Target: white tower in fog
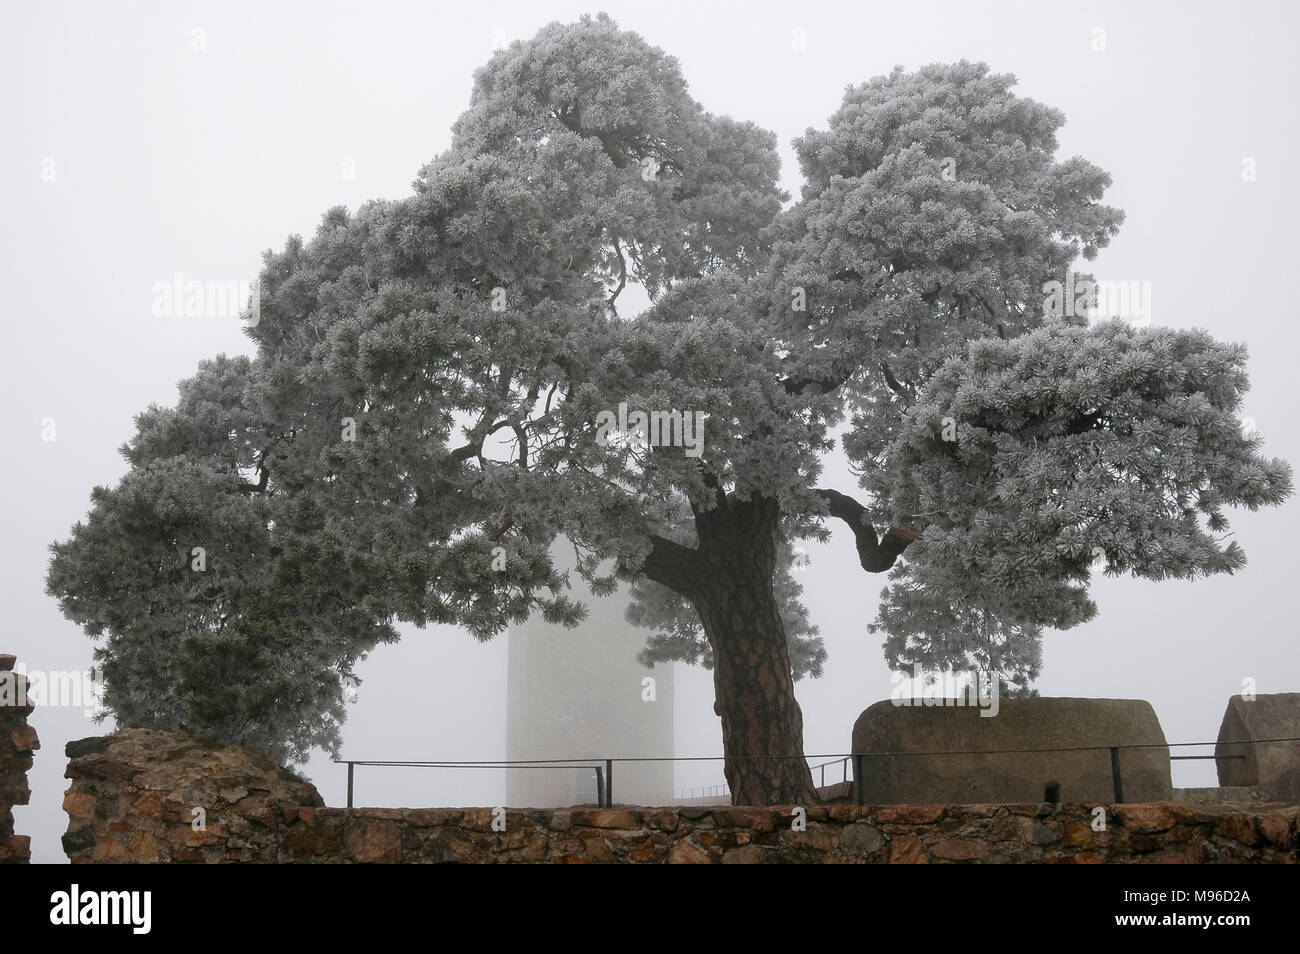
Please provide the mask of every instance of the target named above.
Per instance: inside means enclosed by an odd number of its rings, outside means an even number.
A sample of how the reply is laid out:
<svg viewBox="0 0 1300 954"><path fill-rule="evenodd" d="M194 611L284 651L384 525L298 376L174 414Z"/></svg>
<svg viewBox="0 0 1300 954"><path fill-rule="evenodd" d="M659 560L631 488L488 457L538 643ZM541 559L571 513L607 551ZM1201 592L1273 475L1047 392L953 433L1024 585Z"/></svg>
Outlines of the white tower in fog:
<svg viewBox="0 0 1300 954"><path fill-rule="evenodd" d="M507 760L590 759L671 757L674 740L672 665L662 663L649 670L637 663L636 654L644 647L647 631L625 622L626 590L623 586L612 597L598 598L585 591L574 593L591 609L588 618L574 630L546 623L537 616L508 631ZM597 803L596 776L589 768L507 768L507 806L544 808ZM674 774L672 762L614 763L613 794L614 803L656 805L672 803ZM572 552L561 543L552 548L552 558L558 569L572 568ZM654 701L646 701L646 677L653 678Z"/></svg>

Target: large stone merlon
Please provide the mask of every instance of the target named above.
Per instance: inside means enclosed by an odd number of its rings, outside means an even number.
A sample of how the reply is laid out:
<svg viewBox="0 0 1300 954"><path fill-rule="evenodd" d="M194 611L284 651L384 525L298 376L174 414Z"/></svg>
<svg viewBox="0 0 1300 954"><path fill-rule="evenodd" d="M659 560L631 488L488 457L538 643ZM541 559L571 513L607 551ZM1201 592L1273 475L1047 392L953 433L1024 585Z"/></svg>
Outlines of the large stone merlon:
<svg viewBox="0 0 1300 954"><path fill-rule="evenodd" d="M931 804L1020 803L1045 801L1051 785L1057 801L1113 804L1115 798L1110 747L1118 746L1124 802L1162 801L1172 797L1169 752L1163 732L1151 704L1140 700L1069 698L1002 699L995 716L980 715L993 710L940 699L927 706L912 698L907 706L884 700L867 708L854 725L851 752L862 755L861 800L866 804Z"/></svg>
<svg viewBox="0 0 1300 954"><path fill-rule="evenodd" d="M1267 740L1300 738L1300 692L1257 695L1248 700L1239 695L1230 698L1220 727L1215 751L1220 786L1255 786L1269 796L1292 802L1300 800L1300 742L1276 742ZM1244 758L1222 758L1222 756L1244 756Z"/></svg>

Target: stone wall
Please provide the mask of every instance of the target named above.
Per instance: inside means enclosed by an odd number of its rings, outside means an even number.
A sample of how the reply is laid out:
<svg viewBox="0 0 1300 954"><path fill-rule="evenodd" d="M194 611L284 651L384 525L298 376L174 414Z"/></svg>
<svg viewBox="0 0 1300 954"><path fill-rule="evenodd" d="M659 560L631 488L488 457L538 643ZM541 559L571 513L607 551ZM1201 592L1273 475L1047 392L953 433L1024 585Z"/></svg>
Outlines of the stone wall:
<svg viewBox="0 0 1300 954"><path fill-rule="evenodd" d="M280 767L276 761L251 749L203 744L182 733L128 728L112 735L69 742L65 750L70 762L64 776L73 781L62 802L71 822L62 844L72 862L277 862L289 824L297 821L300 808L324 805L314 786Z"/></svg>
<svg viewBox="0 0 1300 954"><path fill-rule="evenodd" d="M1270 797L1291 801L1300 800L1300 741L1284 742L1252 742L1248 740L1300 739L1300 693L1258 694L1248 701L1239 695L1230 698L1221 725L1215 751L1216 756L1239 755L1245 758L1216 760L1220 786L1253 786Z"/></svg>
<svg viewBox="0 0 1300 954"><path fill-rule="evenodd" d="M794 830L792 809L713 806L595 809L326 809L313 787L252 750L203 745L180 733L128 730L68 744L70 787L63 803L71 821L63 845L73 862L324 863L913 863L1300 862L1300 808L1210 807L1176 803L1106 805L1106 831L1092 829L1094 804L807 806L802 830ZM204 808L206 825L197 828L194 808Z"/></svg>
<svg viewBox="0 0 1300 954"><path fill-rule="evenodd" d="M17 657L0 653L0 864L22 864L30 861L30 837L14 833L13 805L27 805L31 794L26 775L33 763L33 752L40 748L36 730L27 724L27 717L35 707L27 700L26 677L12 671Z"/></svg>
<svg viewBox="0 0 1300 954"><path fill-rule="evenodd" d="M1108 811L1106 832L1092 830L1092 805L873 806L833 805L806 809L806 831L793 831L791 810L723 807L618 808L602 810L530 810L505 812L505 832L492 831L493 810L303 809L289 832L282 861L300 863L892 863L1244 863L1300 861L1297 808L1258 813L1206 810L1179 804L1125 804Z"/></svg>
<svg viewBox="0 0 1300 954"><path fill-rule="evenodd" d="M864 711L854 725L851 752L867 754L862 760L862 802L869 804L939 803L1029 803L1045 801L1047 786L1055 785L1058 801L1104 804L1115 800L1109 746L1143 746L1121 749L1119 756L1124 802L1166 801L1172 798L1169 752L1164 735L1151 704L1138 699L1038 698L1001 700L997 710L958 705L956 700L932 700L935 705L876 703ZM893 756L880 753L919 753Z"/></svg>

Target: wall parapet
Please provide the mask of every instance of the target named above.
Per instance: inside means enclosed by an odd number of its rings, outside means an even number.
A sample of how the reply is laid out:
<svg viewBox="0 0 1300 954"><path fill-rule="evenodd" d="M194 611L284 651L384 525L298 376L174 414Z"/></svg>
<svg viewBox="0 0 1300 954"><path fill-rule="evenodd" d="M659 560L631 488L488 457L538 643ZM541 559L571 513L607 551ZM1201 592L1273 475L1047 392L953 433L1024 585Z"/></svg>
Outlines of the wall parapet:
<svg viewBox="0 0 1300 954"><path fill-rule="evenodd" d="M71 821L63 846L74 862L91 863L808 863L1283 863L1300 861L1300 807L1221 806L1168 802L1105 804L856 805L838 804L791 807L680 806L547 809L446 809L326 808L313 787L254 750L202 744L182 734L135 729L68 744L70 787L63 803ZM1105 830L1094 830L1098 806L1105 812ZM196 826L195 808L205 809L206 825Z"/></svg>
<svg viewBox="0 0 1300 954"><path fill-rule="evenodd" d="M300 863L1123 863L1271 863L1300 861L1299 807L1255 813L1161 803L1107 805L1107 831L1094 831L1092 804L973 805L808 806L805 831L794 830L792 808L684 807L540 810L443 809L303 809L289 831L281 861ZM505 824L505 832L492 830L494 819Z"/></svg>

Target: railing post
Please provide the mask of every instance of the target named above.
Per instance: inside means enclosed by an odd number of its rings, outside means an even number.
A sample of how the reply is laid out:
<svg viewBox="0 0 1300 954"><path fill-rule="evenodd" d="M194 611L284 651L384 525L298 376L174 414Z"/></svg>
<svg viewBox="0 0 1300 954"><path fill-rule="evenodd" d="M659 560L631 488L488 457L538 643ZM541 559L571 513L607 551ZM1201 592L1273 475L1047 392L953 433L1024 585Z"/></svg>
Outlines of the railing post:
<svg viewBox="0 0 1300 954"><path fill-rule="evenodd" d="M598 807L603 808L608 807L605 802L604 797L604 791L603 770L599 765L593 768L596 776L597 790Z"/></svg>
<svg viewBox="0 0 1300 954"><path fill-rule="evenodd" d="M820 771L821 780L821 787L824 788L825 786L825 762L820 766L821 772Z"/></svg>
<svg viewBox="0 0 1300 954"><path fill-rule="evenodd" d="M607 759L605 765L606 765L605 778L605 807L612 808L612 777L613 759Z"/></svg>
<svg viewBox="0 0 1300 954"><path fill-rule="evenodd" d="M1119 757L1119 747L1113 746L1110 751L1115 803L1118 804L1123 802L1123 795L1120 764Z"/></svg>
<svg viewBox="0 0 1300 954"><path fill-rule="evenodd" d="M354 763L349 761L347 764L348 773L347 778L347 808L352 809L353 804Z"/></svg>

